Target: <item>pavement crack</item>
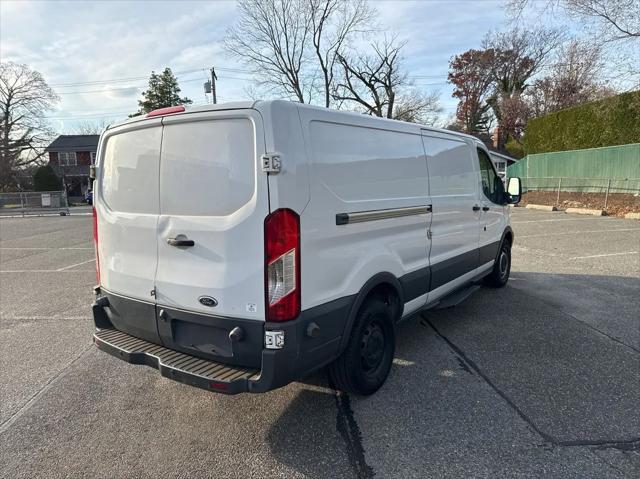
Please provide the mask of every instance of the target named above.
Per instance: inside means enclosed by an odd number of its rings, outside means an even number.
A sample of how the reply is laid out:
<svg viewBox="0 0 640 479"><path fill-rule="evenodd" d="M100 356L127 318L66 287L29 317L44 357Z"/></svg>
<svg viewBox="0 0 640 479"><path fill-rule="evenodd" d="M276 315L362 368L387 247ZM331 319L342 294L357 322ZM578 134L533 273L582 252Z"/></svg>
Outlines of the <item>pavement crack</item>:
<svg viewBox="0 0 640 479"><path fill-rule="evenodd" d="M593 449L589 449L589 454L593 455L598 461L599 462L622 474L622 478L626 476L625 471L617 467L613 464L607 460L599 456Z"/></svg>
<svg viewBox="0 0 640 479"><path fill-rule="evenodd" d="M597 333L604 336L610 340L628 348L640 354L640 349L639 349L632 345L628 344L621 340L599 329L568 312L561 309L551 303L545 301L545 304L559 313L565 315L587 327ZM544 300L536 296L528 293L517 287L517 291L528 297L539 301Z"/></svg>
<svg viewBox="0 0 640 479"><path fill-rule="evenodd" d="M372 467L366 464L364 449L362 445L362 436L356 421L351 407L349 395L336 390L331 380L329 380L330 385L333 390L337 409L336 428L344 440L346 447L346 451L350 464L357 479L369 479L373 478L375 474Z"/></svg>
<svg viewBox="0 0 640 479"><path fill-rule="evenodd" d="M77 361L94 346L91 344L84 349L69 363L65 367L52 377L35 393L13 414L8 418L4 422L0 423L0 435L6 431L25 413L51 388L58 379L62 378Z"/></svg>
<svg viewBox="0 0 640 479"><path fill-rule="evenodd" d="M448 345L457 356L459 361L466 363L468 368L480 376L528 425L531 429L537 433L545 442L542 446L550 445L553 447L593 447L596 449L615 449L623 451L640 451L640 437L622 440L614 439L603 439L563 441L556 438L541 430L517 405L510 397L494 384L491 380L477 365L477 364L466 355L463 350L456 345L437 329L431 321L422 314L420 322L424 326L430 327L436 334L441 339Z"/></svg>
<svg viewBox="0 0 640 479"><path fill-rule="evenodd" d="M640 437L627 440L610 440L606 439L598 440L588 440L566 441L558 441L557 445L565 447L579 447L590 446L597 450L615 449L621 451L627 452L632 451L640 451Z"/></svg>
<svg viewBox="0 0 640 479"><path fill-rule="evenodd" d="M557 444L553 437L542 431L538 427L517 405L517 404L492 382L490 378L478 367L476 363L467 356L464 351L452 342L437 329L430 320L423 315L421 319L420 323L431 328L436 334L440 338L452 349L467 366L482 378L516 413L523 420L528 424L530 428L534 431L545 441L552 444Z"/></svg>

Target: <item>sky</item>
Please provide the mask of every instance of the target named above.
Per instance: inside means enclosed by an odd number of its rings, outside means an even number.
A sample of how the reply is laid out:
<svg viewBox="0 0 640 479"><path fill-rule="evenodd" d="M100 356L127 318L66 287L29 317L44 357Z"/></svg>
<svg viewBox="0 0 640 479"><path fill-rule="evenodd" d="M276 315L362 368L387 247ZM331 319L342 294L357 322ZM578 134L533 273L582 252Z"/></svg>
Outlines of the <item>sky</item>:
<svg viewBox="0 0 640 479"><path fill-rule="evenodd" d="M80 122L114 122L137 110L137 101L147 84L150 72L170 67L178 78L182 93L199 105L210 101L202 91L211 66L215 66L218 78L218 102L248 99L247 89L252 83L248 68L241 60L226 52L222 43L227 29L237 18L235 1L69 1L42 1L38 2L1 0L0 5L0 60L27 64L40 73L61 98L55 110L48 113L55 131L72 134ZM440 91L444 118L454 115L456 102L451 96L452 87L446 83L449 58L470 48L478 48L486 31L508 28L508 20L502 0L442 0L398 1L371 1L385 27L407 41L404 51L404 66L416 85L427 92Z"/></svg>

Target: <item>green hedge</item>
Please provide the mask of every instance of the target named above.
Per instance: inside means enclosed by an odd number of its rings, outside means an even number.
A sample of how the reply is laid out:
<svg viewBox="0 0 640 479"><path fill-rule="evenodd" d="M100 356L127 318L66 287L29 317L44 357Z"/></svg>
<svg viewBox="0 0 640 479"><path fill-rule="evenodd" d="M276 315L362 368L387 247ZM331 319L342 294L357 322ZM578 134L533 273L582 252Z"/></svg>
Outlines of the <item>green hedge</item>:
<svg viewBox="0 0 640 479"><path fill-rule="evenodd" d="M529 121L524 139L525 153L530 154L583 149L635 143L640 143L640 91L623 94L603 100L556 112Z"/></svg>

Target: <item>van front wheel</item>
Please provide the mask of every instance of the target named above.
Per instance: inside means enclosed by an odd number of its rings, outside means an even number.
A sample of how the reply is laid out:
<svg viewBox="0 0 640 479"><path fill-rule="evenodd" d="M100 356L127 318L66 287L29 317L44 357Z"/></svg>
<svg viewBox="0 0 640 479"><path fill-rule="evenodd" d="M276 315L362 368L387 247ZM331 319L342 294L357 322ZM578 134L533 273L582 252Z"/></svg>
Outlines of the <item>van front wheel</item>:
<svg viewBox="0 0 640 479"><path fill-rule="evenodd" d="M378 297L369 300L364 304L357 316L348 345L343 353L329 368L330 375L336 389L359 395L370 395L379 389L385 381L389 373L393 359L395 348L395 332L391 307Z"/></svg>
<svg viewBox="0 0 640 479"><path fill-rule="evenodd" d="M485 283L490 286L498 288L505 286L509 278L511 265L511 244L506 239L502 243L499 251L492 271L489 275L485 277Z"/></svg>

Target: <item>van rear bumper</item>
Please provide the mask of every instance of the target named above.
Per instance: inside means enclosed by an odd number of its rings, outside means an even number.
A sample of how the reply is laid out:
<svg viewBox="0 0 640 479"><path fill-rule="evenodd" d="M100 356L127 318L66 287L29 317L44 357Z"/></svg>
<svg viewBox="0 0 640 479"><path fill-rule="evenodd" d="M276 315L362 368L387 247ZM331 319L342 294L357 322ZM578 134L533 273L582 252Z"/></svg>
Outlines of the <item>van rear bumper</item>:
<svg viewBox="0 0 640 479"><path fill-rule="evenodd" d="M95 333L93 339L95 345L101 350L132 364L141 364L157 368L162 376L190 385L227 394L233 394L248 391L248 380L256 380L259 376L259 371L227 365L209 360L196 358L132 336L115 329L102 329Z"/></svg>
<svg viewBox="0 0 640 479"><path fill-rule="evenodd" d="M109 307L107 302L93 305L94 321L98 330L94 335L94 344L101 350L129 363L146 365L158 369L162 376L190 385L211 391L227 394L247 392L259 393L275 389L303 377L333 361L340 353L340 344L349 313L355 297L349 296L302 312L296 320L282 323L262 323L265 331L284 331L285 343L283 349L267 349L260 345L261 365L259 369L236 365L187 354L118 330L108 320L103 309Z"/></svg>

